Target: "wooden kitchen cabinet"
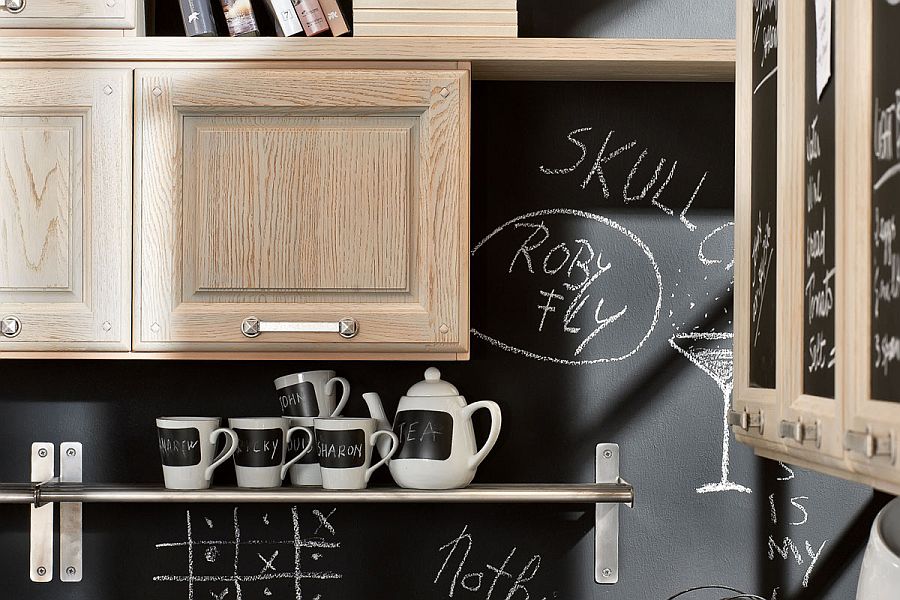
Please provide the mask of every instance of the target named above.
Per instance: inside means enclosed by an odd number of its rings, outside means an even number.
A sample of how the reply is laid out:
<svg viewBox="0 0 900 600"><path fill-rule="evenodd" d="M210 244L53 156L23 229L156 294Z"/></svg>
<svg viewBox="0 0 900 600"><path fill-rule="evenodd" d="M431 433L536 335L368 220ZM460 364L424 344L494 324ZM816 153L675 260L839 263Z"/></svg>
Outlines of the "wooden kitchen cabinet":
<svg viewBox="0 0 900 600"><path fill-rule="evenodd" d="M0 320L0 353L16 351L99 351L130 349L131 215L131 160L132 78L129 69L4 69L0 68Z"/></svg>
<svg viewBox="0 0 900 600"><path fill-rule="evenodd" d="M136 22L136 11L135 0L9 0L6 8L0 8L0 36L5 30L22 29L35 29L54 30L58 33L67 30L134 30ZM177 5L173 8L177 11Z"/></svg>
<svg viewBox="0 0 900 600"><path fill-rule="evenodd" d="M431 353L460 356L468 352L468 232L469 70L450 63L428 68L289 68L261 65L249 68L205 64L184 68L168 67L136 69L135 174L134 347L136 351L390 353Z"/></svg>

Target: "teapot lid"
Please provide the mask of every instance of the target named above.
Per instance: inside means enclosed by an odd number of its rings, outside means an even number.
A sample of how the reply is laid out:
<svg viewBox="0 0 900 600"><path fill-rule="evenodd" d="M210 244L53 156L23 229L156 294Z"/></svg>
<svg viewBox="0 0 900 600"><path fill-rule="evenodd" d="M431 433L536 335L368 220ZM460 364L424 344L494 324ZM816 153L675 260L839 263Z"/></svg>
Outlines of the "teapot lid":
<svg viewBox="0 0 900 600"><path fill-rule="evenodd" d="M434 367L430 367L425 372L425 380L415 384L407 391L407 396L414 397L431 397L454 396L460 396L457 388L448 382L441 380L440 370Z"/></svg>

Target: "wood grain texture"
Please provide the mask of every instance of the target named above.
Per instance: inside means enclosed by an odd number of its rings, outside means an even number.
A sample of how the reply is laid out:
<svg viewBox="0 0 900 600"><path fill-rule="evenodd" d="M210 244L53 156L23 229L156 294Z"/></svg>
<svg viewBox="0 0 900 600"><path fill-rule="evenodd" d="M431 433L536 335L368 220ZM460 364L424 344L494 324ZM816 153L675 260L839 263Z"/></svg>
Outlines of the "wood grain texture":
<svg viewBox="0 0 900 600"><path fill-rule="evenodd" d="M734 339L733 343L734 371L733 408L739 411L745 410L754 414L762 412L765 423L762 433L757 429L751 429L746 433L735 427L735 433L739 440L754 445L757 440L782 446L777 433L780 411L774 390L750 387L750 365L751 313L750 298L752 217L751 212L752 148L752 102L753 98L752 67L752 0L738 0L736 18L736 42L737 46L735 92L736 103L735 196Z"/></svg>
<svg viewBox="0 0 900 600"><path fill-rule="evenodd" d="M0 55L9 61L217 61L227 56L230 62L257 61L431 61L471 62L474 79L565 80L607 80L734 81L735 45L733 40L556 39L410 38L367 39L361 38L257 38L253 39L207 38L150 38L128 39L26 38L12 40L0 38Z"/></svg>
<svg viewBox="0 0 900 600"><path fill-rule="evenodd" d="M354 10L361 9L402 9L411 10L424 9L428 10L447 9L472 10L517 10L517 0L354 0L353 6Z"/></svg>
<svg viewBox="0 0 900 600"><path fill-rule="evenodd" d="M354 24L354 36L359 38L372 37L457 37L462 36L492 38L516 38L518 31L518 25L479 24L423 23L399 23L363 22Z"/></svg>
<svg viewBox="0 0 900 600"><path fill-rule="evenodd" d="M409 10L387 9L368 9L354 8L353 16L354 24L358 25L364 23L390 23L407 25L414 24L434 24L467 25L485 24L496 25L508 25L517 26L517 10Z"/></svg>
<svg viewBox="0 0 900 600"><path fill-rule="evenodd" d="M408 285L408 225L410 194L411 131L418 121L407 117L379 118L187 117L185 124L185 228L192 243L185 250L186 280L195 279L197 291L406 290Z"/></svg>
<svg viewBox="0 0 900 600"><path fill-rule="evenodd" d="M468 143L468 110L461 109L463 91L468 102L468 72L427 70L161 69L136 72L138 101L135 167L135 349L158 351L213 351L371 352L401 347L407 352L465 353L468 347L468 323L460 321L461 281L468 278L468 252L460 223L469 199L463 197L463 142ZM359 336L345 341L335 334L266 333L252 340L241 335L240 322L252 315L266 321L335 321L351 315L360 322ZM305 199L295 194L312 181ZM189 177L201 166L209 172ZM211 167L228 156L230 164ZM333 222L348 224L345 232Z"/></svg>
<svg viewBox="0 0 900 600"><path fill-rule="evenodd" d="M27 0L25 9L15 15L4 10L0 12L0 29L51 29L68 30L91 29L132 29L135 25L135 0Z"/></svg>
<svg viewBox="0 0 900 600"><path fill-rule="evenodd" d="M72 227L80 231L80 216L82 209L82 162L81 119L77 117L24 117L0 116L0 290L5 300L13 300L17 291L71 291L73 269L80 267L71 263L76 257L71 244L81 233L73 234Z"/></svg>
<svg viewBox="0 0 900 600"><path fill-rule="evenodd" d="M44 268L38 270L35 288L0 291L0 315L17 315L23 323L21 335L11 339L0 336L0 351L125 350L130 347L130 308L128 298L130 278L131 176L130 170L132 77L129 70L77 68L35 69L0 69L0 127L4 127L4 154L0 190L0 221L6 223L31 218L24 241L29 258L19 257L27 266L35 261L36 246L46 247ZM15 138L25 122L30 131L24 152L9 156L9 135ZM68 254L64 255L55 228L66 230ZM10 235L3 243L14 260L14 238ZM64 268L68 274L65 288L61 287ZM68 177L56 176L64 168L69 170ZM13 118L18 125L9 130ZM23 195L22 184L30 190ZM68 131L66 142L61 131Z"/></svg>

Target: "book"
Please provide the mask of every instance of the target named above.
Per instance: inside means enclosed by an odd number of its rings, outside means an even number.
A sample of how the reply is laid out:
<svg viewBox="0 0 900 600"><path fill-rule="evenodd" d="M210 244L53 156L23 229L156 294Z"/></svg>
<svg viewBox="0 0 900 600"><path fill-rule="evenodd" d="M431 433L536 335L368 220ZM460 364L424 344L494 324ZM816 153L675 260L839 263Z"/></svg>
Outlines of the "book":
<svg viewBox="0 0 900 600"><path fill-rule="evenodd" d="M275 22L277 34L283 37L289 37L304 32L293 4L292 0L265 0Z"/></svg>
<svg viewBox="0 0 900 600"><path fill-rule="evenodd" d="M405 10L383 9L362 9L356 8L354 12L354 23L441 24L473 25L477 24L494 25L517 25L517 11L513 10L498 11L480 10Z"/></svg>
<svg viewBox="0 0 900 600"><path fill-rule="evenodd" d="M332 32L333 36L338 37L346 34L350 32L348 25L337 1L338 0L319 0L326 17L329 26Z"/></svg>

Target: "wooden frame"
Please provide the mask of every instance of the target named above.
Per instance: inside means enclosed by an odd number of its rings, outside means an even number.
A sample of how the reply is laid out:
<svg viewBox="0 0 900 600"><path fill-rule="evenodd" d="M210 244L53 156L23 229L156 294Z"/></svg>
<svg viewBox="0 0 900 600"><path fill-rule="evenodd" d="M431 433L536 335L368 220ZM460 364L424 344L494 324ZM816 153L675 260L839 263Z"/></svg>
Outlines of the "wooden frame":
<svg viewBox="0 0 900 600"><path fill-rule="evenodd" d="M746 428L739 426L734 428L736 438L755 447L763 447L780 451L784 447L776 433L780 415L776 389L764 389L750 386L750 359L749 342L751 334L750 313L750 291L752 217L751 213L753 97L752 38L753 32L753 0L737 0L736 19L736 140L735 171L736 175L735 210L734 361L734 385L733 410L749 419L758 419L757 426ZM776 379L780 380L781 364L785 351L779 346L776 350ZM777 241L776 263L781 264L782 239ZM776 312L776 331L780 330L781 315ZM783 74L779 72L776 78L780 93ZM783 286L778 284L776 294L782 294ZM785 229L780 222L777 226L780 233ZM779 65L783 48L778 49ZM784 302L779 297L776 306Z"/></svg>
<svg viewBox="0 0 900 600"><path fill-rule="evenodd" d="M54 31L53 35L79 35L79 30L93 31L98 30L116 31L120 37L122 30L135 30L137 24L138 0L27 0L23 12L16 14L10 14L4 11L0 13L0 31L28 30L33 29ZM96 6L96 13L86 14L86 6Z"/></svg>

